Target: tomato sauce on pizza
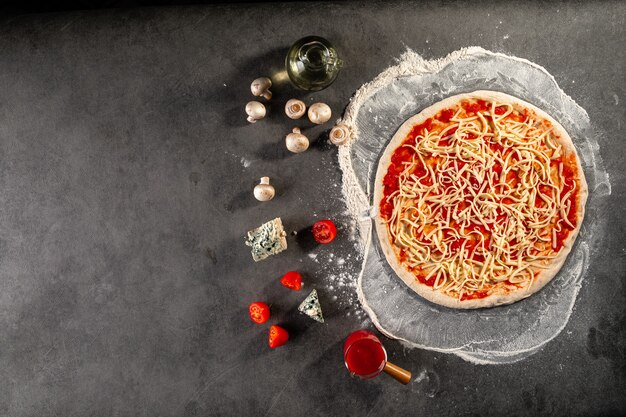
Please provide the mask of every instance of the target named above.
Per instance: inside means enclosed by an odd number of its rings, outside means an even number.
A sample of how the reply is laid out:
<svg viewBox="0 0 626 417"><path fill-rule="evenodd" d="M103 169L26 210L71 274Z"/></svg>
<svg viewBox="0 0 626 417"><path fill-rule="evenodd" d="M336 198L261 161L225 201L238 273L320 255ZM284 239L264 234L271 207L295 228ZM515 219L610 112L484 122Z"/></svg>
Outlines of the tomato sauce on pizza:
<svg viewBox="0 0 626 417"><path fill-rule="evenodd" d="M398 261L422 285L460 302L487 298L494 294L502 296L531 287L542 271L549 269L567 242L575 237L583 215L581 198L586 199L586 184L570 139L564 140L562 128L528 107L511 102L469 97L441 109L413 126L391 154L382 176L380 199L377 204Z"/></svg>

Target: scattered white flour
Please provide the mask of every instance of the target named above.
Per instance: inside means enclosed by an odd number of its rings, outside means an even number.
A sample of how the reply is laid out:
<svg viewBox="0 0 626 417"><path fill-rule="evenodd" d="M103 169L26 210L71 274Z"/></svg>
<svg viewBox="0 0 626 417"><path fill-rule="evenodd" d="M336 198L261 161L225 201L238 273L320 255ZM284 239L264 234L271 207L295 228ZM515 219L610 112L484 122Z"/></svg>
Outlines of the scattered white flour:
<svg viewBox="0 0 626 417"><path fill-rule="evenodd" d="M419 394L424 395L430 398L435 397L439 391L440 387L440 380L438 374L433 371L424 369L423 368L413 380L411 386L411 390Z"/></svg>
<svg viewBox="0 0 626 417"><path fill-rule="evenodd" d="M318 275L324 280L320 284L321 289L328 292L331 301L335 304L335 308L344 311L345 317L352 317L358 321L358 326L363 327L367 327L371 325L371 321L359 302L357 292L357 285L362 259L358 252L352 252L342 257L336 256L328 247L321 245L316 253L310 253L306 256L319 266L321 271L324 271ZM343 224L349 220L347 217L339 219L338 223Z"/></svg>
<svg viewBox="0 0 626 417"><path fill-rule="evenodd" d="M342 189L358 254L364 262L356 283L358 298L376 326L383 334L400 340L408 347L417 347L454 354L476 363L508 363L520 360L535 352L559 333L567 323L590 258L597 249L597 240L602 234L604 225L598 201L611 193L611 186L600 156L596 132L591 126L587 113L559 88L555 80L543 67L526 60L488 51L476 46L456 51L441 59L427 60L410 50L404 53L397 63L357 90L345 112L342 121L352 129L351 142L339 148L339 162L343 177ZM493 309L466 311L452 310L429 304L406 288L393 274L372 240L372 216L376 214L370 203L371 189L379 155L397 128L405 120L429 105L451 95L481 89L494 89L517 96L543 108L561 122L571 135L581 157L590 191L585 221L575 247L560 274L543 290L525 301ZM355 289L354 271L339 271L329 277L330 285L337 291Z"/></svg>
<svg viewBox="0 0 626 417"><path fill-rule="evenodd" d="M239 161L244 168L248 168L255 160L251 160L247 159L246 158L236 154L226 151L223 152L226 154L232 156L239 159Z"/></svg>
<svg viewBox="0 0 626 417"><path fill-rule="evenodd" d="M333 283L338 289L342 289L347 287L351 288L356 289L357 285L357 281L356 277L348 272L343 271L336 274L333 274L328 277L329 281Z"/></svg>

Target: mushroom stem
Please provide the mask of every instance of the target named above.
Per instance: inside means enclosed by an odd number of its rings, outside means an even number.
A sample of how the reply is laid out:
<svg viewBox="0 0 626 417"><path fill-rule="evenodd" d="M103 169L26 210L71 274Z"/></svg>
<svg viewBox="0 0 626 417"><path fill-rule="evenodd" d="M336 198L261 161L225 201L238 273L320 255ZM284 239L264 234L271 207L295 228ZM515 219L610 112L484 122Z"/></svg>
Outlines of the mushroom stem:
<svg viewBox="0 0 626 417"><path fill-rule="evenodd" d="M350 138L350 131L348 127L344 124L338 124L332 128L329 134L330 141L337 146L342 145L347 142Z"/></svg>
<svg viewBox="0 0 626 417"><path fill-rule="evenodd" d="M299 119L305 114L306 110L306 106L304 102L300 100L296 99L290 99L285 106L285 112L288 117L292 119Z"/></svg>

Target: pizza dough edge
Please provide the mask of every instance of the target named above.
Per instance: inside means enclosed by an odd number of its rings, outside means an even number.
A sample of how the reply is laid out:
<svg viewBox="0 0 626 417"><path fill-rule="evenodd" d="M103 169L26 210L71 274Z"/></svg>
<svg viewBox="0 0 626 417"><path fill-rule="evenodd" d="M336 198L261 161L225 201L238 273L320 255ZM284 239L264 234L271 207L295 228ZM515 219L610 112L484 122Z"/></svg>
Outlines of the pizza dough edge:
<svg viewBox="0 0 626 417"><path fill-rule="evenodd" d="M557 121L544 111L529 103L516 97L500 92L485 90L478 90L473 92L460 94L448 97L424 109L404 122L396 132L386 147L378 163L374 187L373 203L377 213L374 218L375 228L379 243L387 261L394 271L408 287L422 297L433 303L447 307L459 309L470 309L487 308L514 303L532 295L541 289L557 275L571 250L581 227L584 217L585 205L588 194L588 188L580 161L574 145L569 135ZM481 299L461 301L433 290L432 288L419 282L412 273L405 269L398 260L393 246L390 242L386 224L381 218L379 212L379 204L382 197L382 181L387 171L393 153L406 137L414 125L418 124L462 100L471 98L482 99L494 99L498 101L528 108L552 124L561 144L563 144L568 154L574 152L578 170L577 175L581 187L578 195L577 218L577 225L567 238L559 255L553 259L548 268L540 272L530 287L520 289L508 294L497 294Z"/></svg>

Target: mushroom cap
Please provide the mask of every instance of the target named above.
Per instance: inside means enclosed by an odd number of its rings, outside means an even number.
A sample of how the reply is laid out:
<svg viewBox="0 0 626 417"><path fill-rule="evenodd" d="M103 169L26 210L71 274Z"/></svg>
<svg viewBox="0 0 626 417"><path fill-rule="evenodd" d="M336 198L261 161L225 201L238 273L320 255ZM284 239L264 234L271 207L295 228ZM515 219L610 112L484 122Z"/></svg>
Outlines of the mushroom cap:
<svg viewBox="0 0 626 417"><path fill-rule="evenodd" d="M342 145L347 142L350 138L350 130L348 126L344 124L338 124L332 128L329 134L329 138L332 143L336 145Z"/></svg>
<svg viewBox="0 0 626 417"><path fill-rule="evenodd" d="M299 128L294 128L292 133L289 133L286 137L285 142L288 150L294 153L299 153L303 152L307 150L309 146L309 140L306 136L301 133Z"/></svg>
<svg viewBox="0 0 626 417"><path fill-rule="evenodd" d="M262 177L260 183L254 187L254 195L257 200L262 201L268 201L274 198L275 194L275 190L273 186L269 184L269 177Z"/></svg>
<svg viewBox="0 0 626 417"><path fill-rule="evenodd" d="M306 110L306 106L304 102L300 100L296 99L291 99L286 102L285 108L285 112L288 117L292 119L299 119L305 114Z"/></svg>
<svg viewBox="0 0 626 417"><path fill-rule="evenodd" d="M259 119L265 117L266 113L266 109L264 105L261 103L257 101L251 101L246 104L245 110L248 115L249 116L255 119Z"/></svg>
<svg viewBox="0 0 626 417"><path fill-rule="evenodd" d="M251 91L254 96L259 96L264 95L265 92L272 86L272 82L270 78L266 77L261 77L254 80L251 84Z"/></svg>
<svg viewBox="0 0 626 417"><path fill-rule="evenodd" d="M313 123L318 124L322 124L327 122L331 118L332 114L331 108L327 104L323 103L315 103L309 107L308 114L309 120Z"/></svg>

